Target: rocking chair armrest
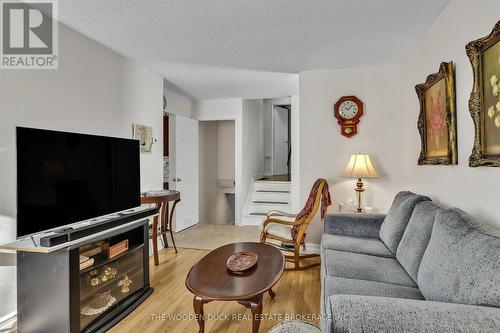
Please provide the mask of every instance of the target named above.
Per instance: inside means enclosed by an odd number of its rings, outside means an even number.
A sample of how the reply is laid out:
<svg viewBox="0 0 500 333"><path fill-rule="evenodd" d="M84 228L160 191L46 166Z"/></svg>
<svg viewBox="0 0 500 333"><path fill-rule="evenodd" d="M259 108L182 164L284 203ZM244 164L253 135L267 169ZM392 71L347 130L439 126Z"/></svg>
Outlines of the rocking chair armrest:
<svg viewBox="0 0 500 333"><path fill-rule="evenodd" d="M263 224L263 230L265 231L266 226L271 223L283 224L284 225L294 226L302 224L304 221L305 220L291 221L287 221L274 218L269 218L265 220Z"/></svg>
<svg viewBox="0 0 500 333"><path fill-rule="evenodd" d="M286 212L275 210L273 210L267 213L267 217L270 218L272 216L282 216L292 218L294 218L298 215L296 214L286 213Z"/></svg>

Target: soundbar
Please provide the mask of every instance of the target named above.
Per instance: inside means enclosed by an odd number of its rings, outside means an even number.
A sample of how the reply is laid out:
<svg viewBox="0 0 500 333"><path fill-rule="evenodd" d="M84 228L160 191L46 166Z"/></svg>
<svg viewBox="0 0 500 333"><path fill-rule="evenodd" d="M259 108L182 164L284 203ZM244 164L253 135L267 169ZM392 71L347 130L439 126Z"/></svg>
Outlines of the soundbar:
<svg viewBox="0 0 500 333"><path fill-rule="evenodd" d="M57 231L53 234L40 238L40 246L45 247L51 247L82 238L106 230L143 218L151 216L158 213L157 208L149 208L141 211L128 213L117 213L118 216L105 221L95 223L91 225L80 227L75 229L71 228Z"/></svg>

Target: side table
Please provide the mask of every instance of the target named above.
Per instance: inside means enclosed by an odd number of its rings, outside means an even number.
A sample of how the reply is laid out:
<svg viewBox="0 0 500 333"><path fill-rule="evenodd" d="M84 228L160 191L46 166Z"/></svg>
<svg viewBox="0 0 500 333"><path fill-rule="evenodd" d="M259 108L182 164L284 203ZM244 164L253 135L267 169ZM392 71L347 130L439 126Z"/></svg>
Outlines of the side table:
<svg viewBox="0 0 500 333"><path fill-rule="evenodd" d="M141 197L141 204L155 204L161 218L160 221L160 227L158 231L158 216L153 217L152 231L152 235L154 259L155 266L159 265L158 250L158 236L161 235L166 248L168 244L166 233L171 233L170 234L175 251L177 254L177 249L175 243L172 228L172 224L175 208L180 199L180 191L164 190L160 191L152 191L144 193ZM169 202L173 201L173 205L169 214Z"/></svg>

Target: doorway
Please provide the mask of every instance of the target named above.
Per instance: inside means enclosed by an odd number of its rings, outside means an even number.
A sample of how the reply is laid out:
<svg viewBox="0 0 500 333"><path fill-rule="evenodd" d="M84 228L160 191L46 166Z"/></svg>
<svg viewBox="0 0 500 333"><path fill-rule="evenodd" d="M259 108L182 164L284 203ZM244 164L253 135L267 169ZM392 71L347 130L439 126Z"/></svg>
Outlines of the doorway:
<svg viewBox="0 0 500 333"><path fill-rule="evenodd" d="M235 120L218 120L216 121L199 121L199 137L200 201L199 203L200 223L204 224L235 225Z"/></svg>
<svg viewBox="0 0 500 333"><path fill-rule="evenodd" d="M170 143L169 136L169 116L167 112L164 112L163 117L163 189L168 191L169 187L169 147Z"/></svg>
<svg viewBox="0 0 500 333"><path fill-rule="evenodd" d="M275 103L272 110L272 173L271 180L290 181L291 169L291 155L292 151L291 142L291 104L276 105Z"/></svg>

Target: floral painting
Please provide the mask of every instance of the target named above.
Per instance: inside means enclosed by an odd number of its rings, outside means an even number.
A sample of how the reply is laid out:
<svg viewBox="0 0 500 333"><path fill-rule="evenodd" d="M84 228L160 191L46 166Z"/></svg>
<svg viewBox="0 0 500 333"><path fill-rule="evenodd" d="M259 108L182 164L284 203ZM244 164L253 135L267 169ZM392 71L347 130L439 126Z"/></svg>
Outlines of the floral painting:
<svg viewBox="0 0 500 333"><path fill-rule="evenodd" d="M448 133L446 117L446 82L444 77L425 91L425 112L426 134L426 152L428 157L434 157L447 156L448 152Z"/></svg>
<svg viewBox="0 0 500 333"><path fill-rule="evenodd" d="M425 82L415 86L416 91L420 104L420 111L417 126L420 134L421 142L421 150L418 162L419 165L452 165L458 163L457 151L456 128L456 109L455 86L455 75L453 62L444 62L440 64L439 72L428 75Z"/></svg>
<svg viewBox="0 0 500 333"><path fill-rule="evenodd" d="M483 105L485 111L484 113L485 121L484 119L483 136L484 140L483 153L486 155L500 155L500 41L483 51L482 58L483 81L482 88L483 86L482 92L484 104Z"/></svg>

